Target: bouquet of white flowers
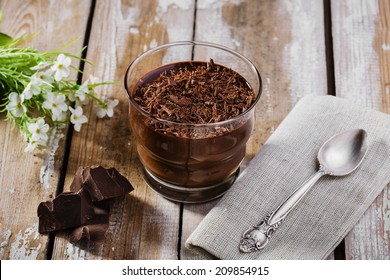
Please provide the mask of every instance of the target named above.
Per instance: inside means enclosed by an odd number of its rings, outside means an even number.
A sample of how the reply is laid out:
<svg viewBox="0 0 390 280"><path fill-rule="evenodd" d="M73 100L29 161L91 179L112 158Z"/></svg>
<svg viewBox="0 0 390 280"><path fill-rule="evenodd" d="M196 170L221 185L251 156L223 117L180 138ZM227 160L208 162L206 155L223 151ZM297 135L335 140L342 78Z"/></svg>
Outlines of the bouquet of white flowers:
<svg viewBox="0 0 390 280"><path fill-rule="evenodd" d="M112 99L103 100L95 94L94 89L98 86L112 84L107 82L97 82L96 78L92 76L81 85L74 80L68 78L72 70L79 71L76 67L72 66L71 59L83 60L81 57L68 53L64 53L57 50L50 52L41 52L28 47L21 47L21 38L14 40L7 35L0 32L0 111L6 111L7 119L12 121L20 130L27 144L25 151L30 151L46 147L50 130L54 128L63 129L70 120L76 131L80 131L81 125L87 123L88 119L83 113L82 106L87 104L91 99L97 103L97 116L101 118L105 116L112 117L114 107L118 104L118 100Z"/></svg>

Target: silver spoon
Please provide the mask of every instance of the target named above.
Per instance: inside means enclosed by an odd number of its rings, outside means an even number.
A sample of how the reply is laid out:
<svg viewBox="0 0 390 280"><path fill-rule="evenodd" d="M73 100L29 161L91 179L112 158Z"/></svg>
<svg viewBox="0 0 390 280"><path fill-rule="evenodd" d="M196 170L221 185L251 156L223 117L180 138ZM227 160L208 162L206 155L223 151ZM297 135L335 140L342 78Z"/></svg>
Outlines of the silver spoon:
<svg viewBox="0 0 390 280"><path fill-rule="evenodd" d="M295 207L321 177L325 175L340 176L344 176L349 174L355 170L361 163L367 152L368 147L367 140L367 134L365 130L359 129L354 129L335 135L323 144L318 153L318 159L320 166L318 171L313 175L299 188L286 199L275 211L270 214L259 224L245 231L241 238L239 247L241 252L249 253L263 249L268 243L271 236L274 232L281 224L285 218Z"/></svg>

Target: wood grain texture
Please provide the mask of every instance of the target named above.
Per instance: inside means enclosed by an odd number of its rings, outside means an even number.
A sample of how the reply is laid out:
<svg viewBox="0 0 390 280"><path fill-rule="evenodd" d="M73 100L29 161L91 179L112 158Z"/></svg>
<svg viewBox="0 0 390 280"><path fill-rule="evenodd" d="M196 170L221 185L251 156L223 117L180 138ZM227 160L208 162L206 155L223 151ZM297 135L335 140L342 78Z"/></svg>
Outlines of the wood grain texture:
<svg viewBox="0 0 390 280"><path fill-rule="evenodd" d="M89 125L73 136L65 186L67 190L78 166L87 166L99 164L106 167L115 167L121 174L130 179L135 189L134 191L115 204L111 217L107 241L100 245L84 243L70 244L65 233L56 237L53 255L53 259L177 259L180 205L164 199L147 187L141 175L141 167L136 152L136 148L128 120L129 102L123 87L123 79L128 65L142 52L161 44L178 40L191 40L193 31L194 1L97 1L93 22L87 58L95 63L94 69L87 67L84 79L90 74L105 80L118 81L118 85L99 90L100 95L107 98L116 98L120 101L113 118L97 119L92 105L84 108L89 120Z"/></svg>
<svg viewBox="0 0 390 280"><path fill-rule="evenodd" d="M336 95L350 100L363 106L369 107L386 113L390 113L390 1L378 1L332 1L332 25L334 48L336 87ZM390 185L388 185L367 211L345 240L347 259L390 259Z"/></svg>
<svg viewBox="0 0 390 280"><path fill-rule="evenodd" d="M263 91L260 103L256 109L256 120L255 129L247 147L247 162L251 159L259 150L264 143L301 97L311 94L322 95L327 94L326 65L324 35L323 1L311 1L311 5L306 5L305 1L230 1L214 1L198 0L195 36L196 40L218 43L234 49L249 58L258 68L263 80ZM217 201L208 203L200 205L185 205L183 216L183 229L181 259L196 259L200 257L185 248L184 242Z"/></svg>
<svg viewBox="0 0 390 280"><path fill-rule="evenodd" d="M39 235L38 230L37 206L42 201L46 201L51 196L55 195L63 156L63 141L57 136L53 137L50 143L51 148L46 152L32 154L23 152L26 145L17 129L13 129L9 122L5 121L5 114L1 112L0 117L0 233L0 259L42 259L46 258L48 242L48 235ZM0 8L5 14L0 26L1 31L15 37L25 34L32 34L39 33L28 45L41 51L47 51L55 49L78 37L82 38L65 50L72 52L76 52L82 48L82 40L86 24L85 11L89 11L90 1L68 1L64 3L60 1L8 1L0 0ZM78 68L78 61L73 64ZM73 25L68 25L71 19Z"/></svg>

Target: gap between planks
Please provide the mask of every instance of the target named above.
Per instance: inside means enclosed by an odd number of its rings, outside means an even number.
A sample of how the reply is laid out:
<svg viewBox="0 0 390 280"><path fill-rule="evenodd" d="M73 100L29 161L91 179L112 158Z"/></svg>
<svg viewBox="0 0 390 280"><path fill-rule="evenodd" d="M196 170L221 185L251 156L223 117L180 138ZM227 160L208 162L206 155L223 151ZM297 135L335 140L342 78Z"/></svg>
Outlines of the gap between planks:
<svg viewBox="0 0 390 280"><path fill-rule="evenodd" d="M61 168L60 173L60 177L57 185L56 196L63 192L68 163L70 152L73 133L73 126L69 123L66 133L65 140L64 156L63 156ZM94 13L96 5L96 0L91 0L91 5L89 11L83 43L83 47L88 46L92 27ZM81 54L81 58L79 65L79 69L80 71L77 76L77 83L81 85L82 84L84 67L85 65L85 59L87 58L87 54L88 48L85 48ZM46 259L51 260L52 258L56 236L56 232L51 232L48 237L48 245Z"/></svg>

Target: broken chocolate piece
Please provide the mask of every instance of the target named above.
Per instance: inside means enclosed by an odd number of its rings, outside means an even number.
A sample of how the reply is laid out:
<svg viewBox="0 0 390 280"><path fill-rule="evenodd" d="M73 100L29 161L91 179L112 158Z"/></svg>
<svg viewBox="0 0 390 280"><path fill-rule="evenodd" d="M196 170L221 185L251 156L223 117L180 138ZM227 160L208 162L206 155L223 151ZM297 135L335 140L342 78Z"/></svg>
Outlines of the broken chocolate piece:
<svg viewBox="0 0 390 280"><path fill-rule="evenodd" d="M88 222L95 214L91 198L85 190L81 190L78 192L65 192L57 196L54 200L40 203L38 207L39 227L39 232L44 233L73 227L88 223Z"/></svg>
<svg viewBox="0 0 390 280"><path fill-rule="evenodd" d="M89 168L87 167L79 167L76 172L73 180L70 186L70 191L73 192L77 192L83 188L85 181L83 173Z"/></svg>
<svg viewBox="0 0 390 280"><path fill-rule="evenodd" d="M121 175L115 168L106 169L100 166L96 166L85 170L83 173L85 180L84 188L88 191L93 201L100 201L124 195L132 191L133 187L126 178Z"/></svg>
<svg viewBox="0 0 390 280"><path fill-rule="evenodd" d="M110 211L115 201L116 197L125 195L134 189L127 179L120 174L115 168L106 169L100 166L78 168L70 187L71 192L65 192L59 195L52 201L43 202L38 206L39 228L39 233L45 233L57 230L73 228L71 236L71 242L76 242L82 238L86 238L92 241L99 242L104 241L106 232L108 228Z"/></svg>
<svg viewBox="0 0 390 280"><path fill-rule="evenodd" d="M120 173L112 168L113 169L105 169L109 173L114 173L116 178L120 185L125 186L130 185L130 187L124 187L124 193L119 192L111 195L112 199L104 199L99 201L98 199L94 197L94 192L91 191L90 195L94 201L94 205L96 208L100 208L107 212L110 210L115 200L114 198L121 195L124 195L132 190L133 188L125 177L116 175ZM90 171L91 167L79 167L76 172L72 184L71 182L70 191L76 192L85 187L86 190L89 191L93 189L93 186L86 186L86 178ZM103 169L103 167L99 166L99 169ZM97 168L96 166L91 168ZM111 186L106 186L109 188ZM103 171L101 170L101 172L105 172Z"/></svg>
<svg viewBox="0 0 390 280"><path fill-rule="evenodd" d="M107 199L99 201L95 201L93 202L95 214L101 214L102 212L110 214L109 213L112 207L115 202L116 198L109 198L111 199Z"/></svg>
<svg viewBox="0 0 390 280"><path fill-rule="evenodd" d="M92 219L90 220L88 225L83 225L76 228L72 230L70 237L70 242L75 243L82 239L87 239L94 242L100 243L105 241L106 235L109 225L109 215L97 215Z"/></svg>

